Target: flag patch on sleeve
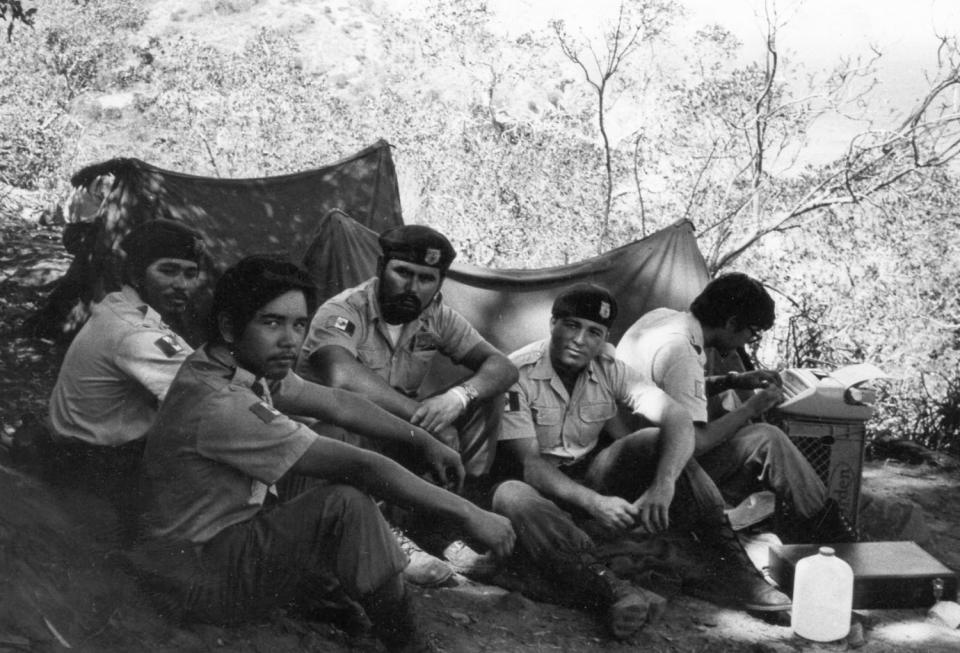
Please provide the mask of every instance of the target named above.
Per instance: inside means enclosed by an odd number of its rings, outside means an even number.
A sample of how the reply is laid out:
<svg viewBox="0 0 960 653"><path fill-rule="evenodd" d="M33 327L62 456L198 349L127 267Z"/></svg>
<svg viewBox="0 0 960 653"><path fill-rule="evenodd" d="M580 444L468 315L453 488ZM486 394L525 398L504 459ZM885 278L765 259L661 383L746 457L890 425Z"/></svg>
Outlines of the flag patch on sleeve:
<svg viewBox="0 0 960 653"><path fill-rule="evenodd" d="M327 320L326 327L339 330L345 333L349 336L353 335L355 331L355 324L345 317L341 316L332 316Z"/></svg>
<svg viewBox="0 0 960 653"><path fill-rule="evenodd" d="M516 412L520 410L520 403L519 392L515 391L508 391L506 394L505 411L510 412Z"/></svg>
<svg viewBox="0 0 960 653"><path fill-rule="evenodd" d="M696 398L701 399L706 399L705 382L697 380L695 383L694 393Z"/></svg>
<svg viewBox="0 0 960 653"><path fill-rule="evenodd" d="M439 343L437 337L432 332L427 331L416 334L413 341L413 351L433 351L438 349Z"/></svg>
<svg viewBox="0 0 960 653"><path fill-rule="evenodd" d="M262 421L269 424L274 420L282 415L279 411L262 401L258 401L250 406L249 409L252 412Z"/></svg>
<svg viewBox="0 0 960 653"><path fill-rule="evenodd" d="M172 335L164 335L157 339L154 344L169 358L174 356L184 351L182 346Z"/></svg>

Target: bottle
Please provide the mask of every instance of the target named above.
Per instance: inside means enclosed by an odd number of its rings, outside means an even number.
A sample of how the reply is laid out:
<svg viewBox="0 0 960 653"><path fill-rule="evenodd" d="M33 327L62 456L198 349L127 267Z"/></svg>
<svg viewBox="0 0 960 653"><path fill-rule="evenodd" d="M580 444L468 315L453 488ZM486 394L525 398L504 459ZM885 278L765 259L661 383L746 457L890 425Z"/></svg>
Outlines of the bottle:
<svg viewBox="0 0 960 653"><path fill-rule="evenodd" d="M836 557L833 548L824 546L819 548L819 553L802 559L797 563L793 589L791 626L795 634L812 641L827 642L845 638L850 631L853 591L853 571L847 563Z"/></svg>

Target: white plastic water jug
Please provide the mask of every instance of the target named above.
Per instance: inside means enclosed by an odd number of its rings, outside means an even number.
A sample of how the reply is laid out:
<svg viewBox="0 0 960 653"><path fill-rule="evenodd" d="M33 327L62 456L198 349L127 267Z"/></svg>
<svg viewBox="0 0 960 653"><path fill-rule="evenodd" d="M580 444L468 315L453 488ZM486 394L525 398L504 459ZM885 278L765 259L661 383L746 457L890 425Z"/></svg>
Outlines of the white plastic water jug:
<svg viewBox="0 0 960 653"><path fill-rule="evenodd" d="M793 589L791 626L795 634L812 641L825 642L837 640L846 637L850 630L853 590L853 572L848 564L835 556L835 550L825 546L819 548L819 553L799 560L796 567Z"/></svg>

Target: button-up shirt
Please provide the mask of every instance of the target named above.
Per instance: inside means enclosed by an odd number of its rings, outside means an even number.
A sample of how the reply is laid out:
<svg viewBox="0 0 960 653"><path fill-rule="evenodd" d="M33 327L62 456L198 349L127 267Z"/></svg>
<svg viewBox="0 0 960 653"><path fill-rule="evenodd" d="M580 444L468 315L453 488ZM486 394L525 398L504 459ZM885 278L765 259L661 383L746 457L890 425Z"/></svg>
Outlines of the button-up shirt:
<svg viewBox="0 0 960 653"><path fill-rule="evenodd" d="M621 339L616 349L616 356L648 377L671 397L685 407L695 422L706 422L708 418L708 407L704 370L707 362L702 326L691 313L661 308L645 314L630 327Z"/></svg>
<svg viewBox="0 0 960 653"><path fill-rule="evenodd" d="M287 473L318 437L316 433L273 408L270 392L266 385L224 353L224 360L211 356L205 347L188 358L173 384L147 437L143 466L148 483L149 505L145 521L149 536L205 542L227 527L250 519L261 509L269 487ZM273 384L273 393L293 399L306 388L303 380L291 371L280 383Z"/></svg>
<svg viewBox="0 0 960 653"><path fill-rule="evenodd" d="M443 304L439 297L432 301L416 319L403 325L395 344L391 338L386 323L382 319L377 298L379 279L373 278L326 301L317 311L313 318L298 359L297 372L309 379L316 378L310 369L309 357L318 349L328 345L339 345L357 357L361 363L393 387L408 396L415 396L428 371L435 356L440 353L459 363L477 345L485 340L460 314Z"/></svg>
<svg viewBox="0 0 960 653"><path fill-rule="evenodd" d="M654 397L659 397L663 394L639 373L613 357L613 348L608 344L598 356L592 360L579 376L570 394L551 364L548 339L525 346L509 356L519 371L519 378L507 395L500 437L501 441L536 437L541 454L555 464L573 462L583 457L595 447L604 424L617 413L618 405L622 405L636 413L642 413L645 402Z"/></svg>
<svg viewBox="0 0 960 653"><path fill-rule="evenodd" d="M111 293L93 306L91 316L72 341L62 364L50 399L49 414L52 427L59 437L75 439L97 445L116 446L141 438L154 421L158 407L183 362L193 349L164 323L158 313L144 302L132 287L124 286L121 291Z"/></svg>

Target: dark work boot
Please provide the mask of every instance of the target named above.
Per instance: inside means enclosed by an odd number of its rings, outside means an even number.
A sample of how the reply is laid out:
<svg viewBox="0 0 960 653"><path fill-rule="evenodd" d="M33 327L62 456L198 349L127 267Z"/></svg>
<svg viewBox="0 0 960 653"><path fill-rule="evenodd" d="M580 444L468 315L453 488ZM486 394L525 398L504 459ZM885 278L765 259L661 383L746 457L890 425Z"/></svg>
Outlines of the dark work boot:
<svg viewBox="0 0 960 653"><path fill-rule="evenodd" d="M562 583L575 593L584 607L602 614L611 633L617 639L627 639L639 631L648 623L652 623L661 617L666 608L666 600L657 594L621 579L591 555L583 553L556 570Z"/></svg>
<svg viewBox="0 0 960 653"><path fill-rule="evenodd" d="M412 599L404 584L402 573L398 575L370 594L361 597L360 602L371 621L373 633L378 637L388 651L399 653L428 653L438 651L430 637L421 631L418 626Z"/></svg>
<svg viewBox="0 0 960 653"><path fill-rule="evenodd" d="M724 523L702 529L697 534L713 564L704 576L696 579L686 585L685 590L694 596L716 602L735 602L744 610L755 612L781 612L791 609L791 599L774 586L772 579L754 566L728 520L724 517Z"/></svg>
<svg viewBox="0 0 960 653"><path fill-rule="evenodd" d="M836 543L849 543L858 541L858 536L856 531L846 518L837 502L832 498L828 498L821 509L813 516L803 521L798 534L800 542L821 544Z"/></svg>

